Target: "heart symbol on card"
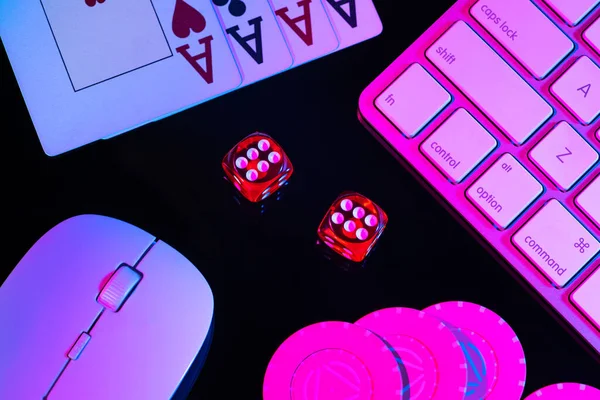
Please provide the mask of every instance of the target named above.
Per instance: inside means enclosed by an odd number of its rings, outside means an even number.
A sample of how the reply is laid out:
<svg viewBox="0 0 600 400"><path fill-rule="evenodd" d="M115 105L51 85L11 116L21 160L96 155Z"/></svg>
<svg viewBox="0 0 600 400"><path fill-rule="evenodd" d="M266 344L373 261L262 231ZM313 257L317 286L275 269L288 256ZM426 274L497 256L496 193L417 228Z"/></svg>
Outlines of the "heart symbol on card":
<svg viewBox="0 0 600 400"><path fill-rule="evenodd" d="M92 7L96 5L96 3L100 3L98 4L104 3L105 0L85 0L86 5L89 5L87 6Z"/></svg>
<svg viewBox="0 0 600 400"><path fill-rule="evenodd" d="M178 37L183 39L188 37L191 33L191 31L198 33L202 32L206 26L206 21L204 16L194 8L182 0L176 0L175 9L173 16L172 27L173 33Z"/></svg>

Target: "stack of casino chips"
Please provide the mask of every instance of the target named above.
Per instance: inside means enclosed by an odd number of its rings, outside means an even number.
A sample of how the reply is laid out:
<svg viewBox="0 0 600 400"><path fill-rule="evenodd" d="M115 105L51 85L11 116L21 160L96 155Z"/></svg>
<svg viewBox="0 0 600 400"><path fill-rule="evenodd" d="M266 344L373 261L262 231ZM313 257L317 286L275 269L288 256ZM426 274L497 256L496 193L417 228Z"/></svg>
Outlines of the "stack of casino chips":
<svg viewBox="0 0 600 400"><path fill-rule="evenodd" d="M526 366L523 348L513 329L498 315L485 307L468 302L452 301L433 305L422 310L407 308L387 308L370 313L353 323L333 321L313 324L295 333L282 343L271 359L264 378L263 400L419 400L423 399L448 400L479 399L518 400L522 398L526 377ZM574 384L560 384L569 391L567 399L597 399L597 392L593 387ZM538 392L552 400L553 389L545 388L531 395L533 400Z"/></svg>

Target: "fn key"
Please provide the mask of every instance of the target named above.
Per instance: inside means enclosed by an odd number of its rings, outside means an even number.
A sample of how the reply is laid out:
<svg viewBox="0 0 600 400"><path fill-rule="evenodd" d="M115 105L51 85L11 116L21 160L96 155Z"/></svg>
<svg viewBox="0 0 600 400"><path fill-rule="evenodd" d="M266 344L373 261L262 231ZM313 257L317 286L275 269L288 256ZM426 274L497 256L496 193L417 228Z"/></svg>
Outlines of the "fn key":
<svg viewBox="0 0 600 400"><path fill-rule="evenodd" d="M415 136L451 102L451 96L421 65L415 63L406 69L375 101L376 107L399 129L401 133L410 138Z"/></svg>

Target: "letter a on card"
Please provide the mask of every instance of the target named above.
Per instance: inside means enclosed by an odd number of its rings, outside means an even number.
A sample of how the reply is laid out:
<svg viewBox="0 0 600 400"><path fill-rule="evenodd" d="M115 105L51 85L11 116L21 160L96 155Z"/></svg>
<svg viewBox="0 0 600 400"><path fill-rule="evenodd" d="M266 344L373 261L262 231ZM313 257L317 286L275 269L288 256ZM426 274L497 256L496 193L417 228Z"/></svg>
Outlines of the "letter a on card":
<svg viewBox="0 0 600 400"><path fill-rule="evenodd" d="M212 0L218 15L222 28L226 33L230 46L243 75L243 86L253 83L288 69L293 63L293 58L268 0Z"/></svg>
<svg viewBox="0 0 600 400"><path fill-rule="evenodd" d="M271 5L276 14L279 25L284 34L287 43L292 53L294 60L294 66L296 66L315 59L330 53L338 48L339 42L333 27L330 22L324 7L320 0L270 0Z"/></svg>
<svg viewBox="0 0 600 400"><path fill-rule="evenodd" d="M335 29L340 43L339 49L345 48L376 36L382 32L382 24L372 0L322 0L325 6L328 15Z"/></svg>

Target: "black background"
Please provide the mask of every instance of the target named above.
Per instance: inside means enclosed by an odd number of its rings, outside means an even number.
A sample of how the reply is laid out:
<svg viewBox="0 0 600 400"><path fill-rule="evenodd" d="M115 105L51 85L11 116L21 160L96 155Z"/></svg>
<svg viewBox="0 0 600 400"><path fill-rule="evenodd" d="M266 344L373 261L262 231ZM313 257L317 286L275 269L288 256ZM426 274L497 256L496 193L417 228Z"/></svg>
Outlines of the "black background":
<svg viewBox="0 0 600 400"><path fill-rule="evenodd" d="M2 185L4 242L0 267L0 283L41 235L66 218L86 212L110 216L132 223L169 243L195 264L210 283L215 297L215 336L206 364L192 392L191 398L260 399L264 372L270 358L281 342L301 327L325 320L353 321L374 310L394 306L419 308L447 300L468 300L495 310L513 327L524 345L528 369L525 395L548 384L570 381L600 386L600 366L523 287L482 248L359 123L356 116L358 94L451 5L452 1L419 1L376 0L385 27L381 36L109 140L99 142L51 159L43 153L4 51L1 55L2 129ZM361 270L348 271L325 259L315 247L316 228L331 202L344 190L358 191L375 201L389 214L390 222L374 253ZM257 130L270 134L285 148L296 170L280 201L270 201L264 213L234 200L232 187L223 180L221 158L237 141Z"/></svg>

